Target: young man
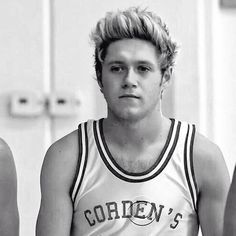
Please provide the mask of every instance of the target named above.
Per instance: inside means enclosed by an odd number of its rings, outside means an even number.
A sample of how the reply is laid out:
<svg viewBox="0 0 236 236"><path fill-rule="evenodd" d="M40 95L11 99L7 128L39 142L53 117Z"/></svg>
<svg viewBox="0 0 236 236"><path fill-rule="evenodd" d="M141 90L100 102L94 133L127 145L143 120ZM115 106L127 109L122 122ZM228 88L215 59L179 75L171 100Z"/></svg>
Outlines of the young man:
<svg viewBox="0 0 236 236"><path fill-rule="evenodd" d="M14 162L12 154L7 144L0 138L0 236L19 236L19 221L17 201L17 188L16 171Z"/></svg>
<svg viewBox="0 0 236 236"><path fill-rule="evenodd" d="M236 168L235 168L232 181L229 192L228 196L225 210L224 227L224 232L223 236L236 236L236 197Z"/></svg>
<svg viewBox="0 0 236 236"><path fill-rule="evenodd" d="M90 121L80 124L78 129L64 137L52 145L46 155L42 169L41 181L42 199L37 225L37 236L69 236L96 235L149 236L153 235L168 236L197 236L200 222L204 236L218 236L222 234L223 222L223 214L229 182L229 176L221 152L217 146L195 131L195 126L182 122L164 117L161 110L161 97L170 80L176 52L176 44L172 42L167 28L155 14L138 8L132 8L122 12L108 13L105 18L101 19L92 35L95 45L95 67L99 86L107 103L108 113L106 118L95 121Z"/></svg>

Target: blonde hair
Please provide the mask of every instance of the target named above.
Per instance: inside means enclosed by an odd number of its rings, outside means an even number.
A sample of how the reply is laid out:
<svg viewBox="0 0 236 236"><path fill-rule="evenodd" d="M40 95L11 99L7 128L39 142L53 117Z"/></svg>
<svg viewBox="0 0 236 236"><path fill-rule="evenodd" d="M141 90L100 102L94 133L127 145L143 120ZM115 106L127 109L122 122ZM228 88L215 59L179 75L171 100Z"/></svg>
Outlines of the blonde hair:
<svg viewBox="0 0 236 236"><path fill-rule="evenodd" d="M162 22L161 18L154 13L138 7L133 7L123 11L108 12L105 17L98 21L95 30L91 34L91 38L95 45L95 68L98 81L102 83L101 79L102 71L102 63L105 58L107 49L110 44L115 41L123 39L141 39L146 40L150 42L156 47L159 56L161 72L163 74L165 70L173 66L175 62L175 57L177 53L177 47L176 43L172 41L168 30L166 25Z"/></svg>

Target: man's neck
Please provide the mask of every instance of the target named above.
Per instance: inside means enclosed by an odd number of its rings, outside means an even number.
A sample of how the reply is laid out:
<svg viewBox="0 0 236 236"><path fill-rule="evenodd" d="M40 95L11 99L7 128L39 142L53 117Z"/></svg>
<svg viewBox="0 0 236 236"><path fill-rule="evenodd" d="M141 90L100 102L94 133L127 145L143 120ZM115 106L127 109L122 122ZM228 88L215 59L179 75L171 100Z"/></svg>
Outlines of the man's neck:
<svg viewBox="0 0 236 236"><path fill-rule="evenodd" d="M117 119L113 117L109 116L104 121L104 126L103 124L105 136L108 142L114 142L118 145L122 146L127 144L137 146L143 145L155 142L162 138L163 134L165 136L166 131L169 127L170 121L160 113L155 115L155 117L151 117L138 120L125 120Z"/></svg>

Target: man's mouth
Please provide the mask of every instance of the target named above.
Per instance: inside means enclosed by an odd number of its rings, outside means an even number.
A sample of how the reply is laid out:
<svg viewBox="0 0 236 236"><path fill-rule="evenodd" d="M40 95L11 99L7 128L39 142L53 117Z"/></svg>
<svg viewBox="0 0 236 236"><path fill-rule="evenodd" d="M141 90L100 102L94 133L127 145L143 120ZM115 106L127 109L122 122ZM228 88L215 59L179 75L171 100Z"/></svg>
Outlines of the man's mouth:
<svg viewBox="0 0 236 236"><path fill-rule="evenodd" d="M118 97L121 98L132 98L139 99L140 97L136 95L132 94L125 94Z"/></svg>

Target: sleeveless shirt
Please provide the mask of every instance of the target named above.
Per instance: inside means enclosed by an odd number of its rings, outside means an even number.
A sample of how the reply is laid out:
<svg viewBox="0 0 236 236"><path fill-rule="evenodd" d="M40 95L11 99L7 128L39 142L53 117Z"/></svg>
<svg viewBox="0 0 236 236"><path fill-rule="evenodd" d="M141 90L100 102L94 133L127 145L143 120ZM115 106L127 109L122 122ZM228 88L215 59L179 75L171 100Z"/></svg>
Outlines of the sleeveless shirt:
<svg viewBox="0 0 236 236"><path fill-rule="evenodd" d="M79 155L75 179L71 191L71 196L74 207L72 227L72 236L154 236L197 236L199 228L197 210L197 201L198 191L194 173L193 162L193 149L195 130L195 126L171 118L171 125L166 142L161 153L154 164L147 171L140 173L130 173L123 169L117 164L112 156L106 143L103 131L103 119L98 120L90 120L79 125L78 129L79 145Z"/></svg>

